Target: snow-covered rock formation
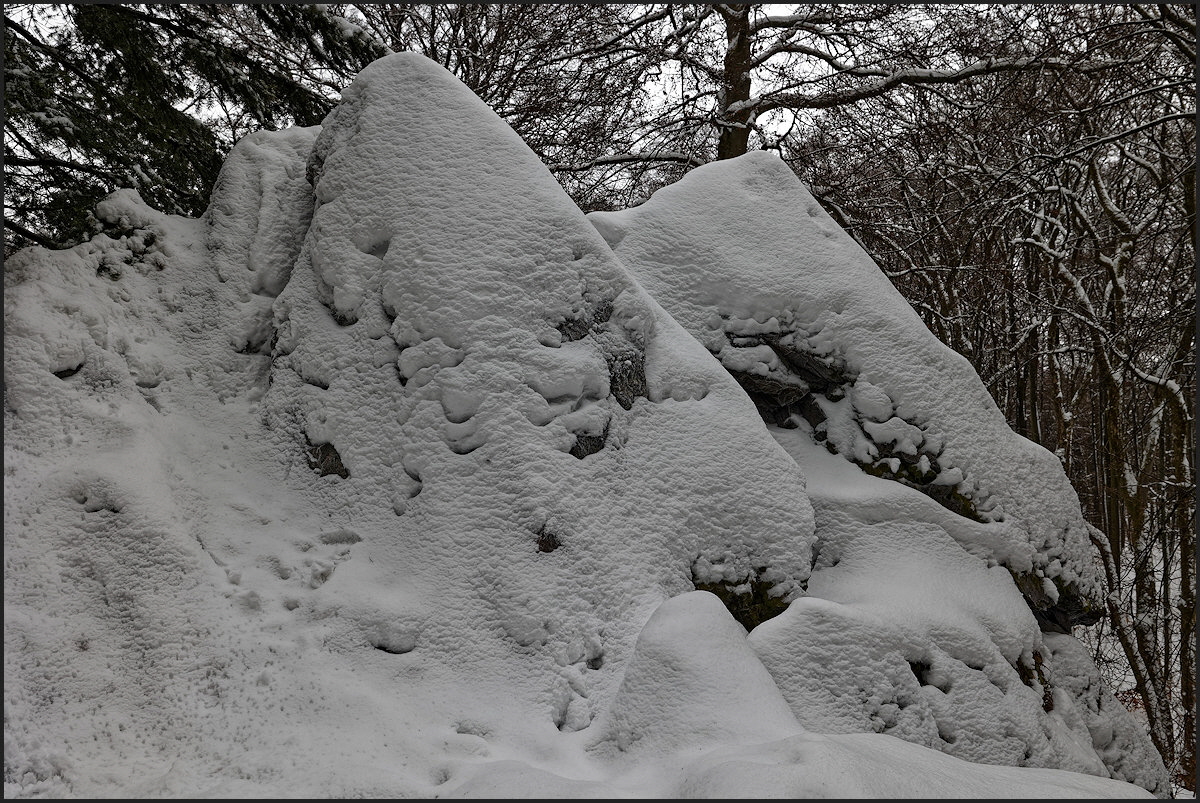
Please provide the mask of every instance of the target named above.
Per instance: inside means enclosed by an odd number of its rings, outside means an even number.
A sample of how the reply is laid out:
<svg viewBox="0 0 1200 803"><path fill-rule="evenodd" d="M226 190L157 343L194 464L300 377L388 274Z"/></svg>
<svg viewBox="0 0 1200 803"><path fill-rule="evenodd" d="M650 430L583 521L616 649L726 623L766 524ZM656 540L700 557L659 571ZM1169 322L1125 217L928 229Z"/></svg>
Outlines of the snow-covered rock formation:
<svg viewBox="0 0 1200 803"><path fill-rule="evenodd" d="M365 69L321 127L247 136L230 154L203 220L163 216L121 190L95 210L102 232L73 250L19 252L5 266L5 796L433 797L934 796L1125 797L1167 793L1165 774L1144 733L1109 695L1080 645L1065 630L1088 617L1098 591L1076 498L1051 457L1009 431L965 362L938 345L861 251L829 221L777 159L759 154L701 169L634 210L585 218L519 138L449 73L424 58L400 53Z"/></svg>
<svg viewBox="0 0 1200 803"><path fill-rule="evenodd" d="M1157 789L1161 779L1142 768L1150 759L1128 719L1115 729L1107 723L1118 703L1105 693L1069 637L1072 626L1095 623L1103 609L1102 590L1076 495L1055 455L1013 432L967 361L938 341L857 243L834 223L780 159L763 151L702 167L634 209L588 216L646 289L741 382L779 442L801 466L818 519L814 569L805 597L750 637L803 723L819 731L882 731L975 761L1067 767L1082 772L1109 772Z"/></svg>

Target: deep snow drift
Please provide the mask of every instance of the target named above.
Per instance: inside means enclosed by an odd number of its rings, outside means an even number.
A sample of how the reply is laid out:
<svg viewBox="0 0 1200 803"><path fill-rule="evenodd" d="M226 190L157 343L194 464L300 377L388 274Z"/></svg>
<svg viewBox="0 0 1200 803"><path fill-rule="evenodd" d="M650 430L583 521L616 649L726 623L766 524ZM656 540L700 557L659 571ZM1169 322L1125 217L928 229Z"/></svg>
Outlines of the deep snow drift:
<svg viewBox="0 0 1200 803"><path fill-rule="evenodd" d="M230 154L204 219L163 216L122 190L96 209L105 232L69 251L24 250L5 269L5 796L782 797L1131 797L1167 794L1166 774L1143 733L1106 690L1069 626L1087 620L1098 590L1076 498L1051 455L1010 433L966 363L940 348L866 256L826 218L778 160L760 153L700 169L632 211L584 218L522 141L450 74L419 56L401 53L369 66L321 127L248 136Z"/></svg>

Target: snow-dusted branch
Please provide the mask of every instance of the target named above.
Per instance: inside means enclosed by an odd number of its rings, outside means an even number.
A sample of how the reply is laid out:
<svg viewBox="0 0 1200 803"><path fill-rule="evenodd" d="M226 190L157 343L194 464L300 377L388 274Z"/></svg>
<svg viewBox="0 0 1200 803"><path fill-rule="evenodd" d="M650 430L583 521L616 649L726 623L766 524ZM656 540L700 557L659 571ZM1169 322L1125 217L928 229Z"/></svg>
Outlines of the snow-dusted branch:
<svg viewBox="0 0 1200 803"><path fill-rule="evenodd" d="M913 68L898 70L879 77L874 69L864 70L862 75L872 75L875 79L849 88L818 93L777 93L755 96L730 109L731 113L751 108L759 114L782 108L824 109L856 102L881 95L899 86L951 83L996 72L1050 69L1064 69L1070 65L1060 59L1027 57L1009 59L997 58L982 59L958 69L942 70Z"/></svg>
<svg viewBox="0 0 1200 803"><path fill-rule="evenodd" d="M705 161L693 155L677 152L650 152L621 154L599 157L580 163L557 163L546 165L553 172L582 172L601 166L637 163L680 163L695 167L703 165Z"/></svg>

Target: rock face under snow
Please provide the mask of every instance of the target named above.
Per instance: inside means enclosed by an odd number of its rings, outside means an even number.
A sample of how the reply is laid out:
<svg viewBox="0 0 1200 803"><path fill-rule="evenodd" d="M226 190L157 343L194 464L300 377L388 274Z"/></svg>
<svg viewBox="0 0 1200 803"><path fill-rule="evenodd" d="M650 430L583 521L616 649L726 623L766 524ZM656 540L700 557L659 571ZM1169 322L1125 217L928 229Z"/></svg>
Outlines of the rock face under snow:
<svg viewBox="0 0 1200 803"><path fill-rule="evenodd" d="M824 767L856 768L850 794L890 794L887 778L916 791L936 766L950 795L988 789L1000 766L1033 767L1003 779L1019 796L1118 796L1167 790L1163 766L1071 636L1042 630L1084 620L1098 590L1074 493L1037 448L1009 432L968 366L934 340L856 245L830 223L778 160L759 154L702 169L628 212L585 218L519 138L449 73L419 56L401 53L369 66L321 127L251 135L231 152L203 220L162 216L122 190L96 209L105 232L69 251L25 250L5 270L5 797L15 796L467 796L758 795L752 774L801 796L820 792Z"/></svg>
<svg viewBox="0 0 1200 803"><path fill-rule="evenodd" d="M939 342L858 244L833 221L781 160L766 151L704 166L635 209L590 214L590 218L651 294L737 377L771 424L806 427L814 438L870 473L915 488L959 516L979 525L950 530L968 551L1012 571L1045 626L1067 632L1073 625L1095 623L1102 611L1100 582L1078 500L1057 458L1011 430L968 361Z"/></svg>

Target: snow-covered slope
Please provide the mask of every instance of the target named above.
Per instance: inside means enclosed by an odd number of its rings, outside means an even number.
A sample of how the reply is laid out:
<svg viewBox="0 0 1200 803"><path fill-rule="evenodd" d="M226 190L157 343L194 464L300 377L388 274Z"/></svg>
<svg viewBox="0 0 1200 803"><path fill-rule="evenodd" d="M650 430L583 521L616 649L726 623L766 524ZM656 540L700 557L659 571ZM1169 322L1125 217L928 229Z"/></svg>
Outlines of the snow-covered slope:
<svg viewBox="0 0 1200 803"><path fill-rule="evenodd" d="M987 562L1022 554L1019 537L959 517L914 490L875 479L817 448L805 429L769 429L737 382L624 254L614 252L512 131L441 67L405 53L370 65L321 127L251 135L231 152L203 220L163 216L123 190L96 209L105 232L68 251L25 250L5 263L5 797L351 797L988 796L1000 784L1011 797L1131 797L1161 790L1146 743L1114 709L1087 715L1079 688L1041 675L1012 679L1036 649L1056 672L1070 653L1073 679L1094 670L1066 636L1043 639L1008 572ZM890 689L916 695L890 736L838 700ZM929 693L968 651L1004 693ZM986 717L1045 731L1024 759L970 730ZM950 727L972 735L961 760L930 736ZM1062 694L1057 715L1041 709L1044 694Z"/></svg>

